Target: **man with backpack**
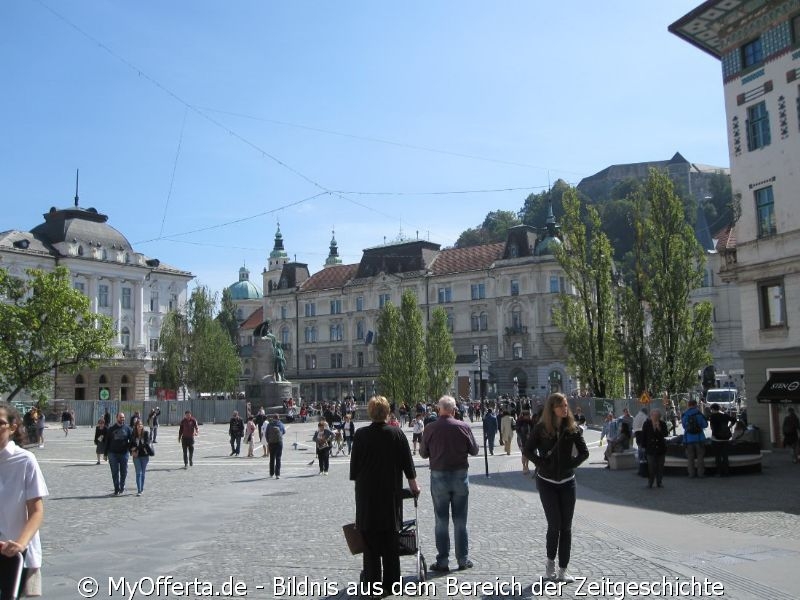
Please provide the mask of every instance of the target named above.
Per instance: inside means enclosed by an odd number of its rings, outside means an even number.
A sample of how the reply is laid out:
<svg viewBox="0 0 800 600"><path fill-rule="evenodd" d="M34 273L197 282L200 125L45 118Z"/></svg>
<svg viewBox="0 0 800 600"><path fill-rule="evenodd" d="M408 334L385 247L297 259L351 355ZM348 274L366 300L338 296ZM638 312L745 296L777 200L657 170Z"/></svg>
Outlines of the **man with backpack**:
<svg viewBox="0 0 800 600"><path fill-rule="evenodd" d="M270 477L280 478L281 461L283 445L283 437L285 433L285 428L277 414L272 414L266 426L265 431L265 436L267 440L270 463Z"/></svg>
<svg viewBox="0 0 800 600"><path fill-rule="evenodd" d="M683 413L682 420L682 424L684 432L683 436L683 440L686 450L688 473L690 478L698 477L703 479L705 470L704 468L705 444L706 438L704 432L709 423L697 407L697 401L691 398L687 403L688 409ZM695 468L695 458L698 462Z"/></svg>

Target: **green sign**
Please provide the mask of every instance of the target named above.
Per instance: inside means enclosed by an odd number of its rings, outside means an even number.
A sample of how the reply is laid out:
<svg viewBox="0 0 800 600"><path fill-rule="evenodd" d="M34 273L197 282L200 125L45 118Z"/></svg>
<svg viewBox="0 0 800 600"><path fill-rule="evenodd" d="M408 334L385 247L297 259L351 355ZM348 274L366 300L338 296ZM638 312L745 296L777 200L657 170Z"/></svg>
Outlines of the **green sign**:
<svg viewBox="0 0 800 600"><path fill-rule="evenodd" d="M110 399L110 393L109 389L104 387L105 388L100 388L99 396L99 400L106 401Z"/></svg>

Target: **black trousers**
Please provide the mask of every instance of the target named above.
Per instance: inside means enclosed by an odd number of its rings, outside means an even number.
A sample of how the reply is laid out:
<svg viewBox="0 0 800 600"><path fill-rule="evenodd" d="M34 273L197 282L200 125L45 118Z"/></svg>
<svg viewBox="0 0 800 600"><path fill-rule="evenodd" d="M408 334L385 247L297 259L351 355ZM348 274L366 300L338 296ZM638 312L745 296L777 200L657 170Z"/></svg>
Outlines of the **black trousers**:
<svg viewBox="0 0 800 600"><path fill-rule="evenodd" d="M277 443L268 443L270 464L269 468L270 470L270 476L277 475L275 476L280 476L281 465L281 461L283 446L282 441Z"/></svg>
<svg viewBox="0 0 800 600"><path fill-rule="evenodd" d="M657 485L661 486L664 471L665 459L665 454L646 454L648 469L648 482L651 487L655 479Z"/></svg>
<svg viewBox="0 0 800 600"><path fill-rule="evenodd" d="M318 449L317 454L319 462L319 467L320 473L324 472L328 472L329 468L330 447Z"/></svg>
<svg viewBox="0 0 800 600"><path fill-rule="evenodd" d="M366 546L363 555L364 578L366 582L374 583L381 582L383 587L383 595L391 595L391 585L400 580L399 535L395 530L375 532L362 532Z"/></svg>
<svg viewBox="0 0 800 600"><path fill-rule="evenodd" d="M729 460L730 444L728 441L716 440L712 440L712 445L715 455L715 466L717 475L729 475Z"/></svg>
<svg viewBox="0 0 800 600"><path fill-rule="evenodd" d="M576 484L575 479L562 483L556 484L536 477L537 486L547 521L546 550L548 559L554 560L558 554L558 566L565 569L568 565L571 552L571 527L576 501Z"/></svg>
<svg viewBox="0 0 800 600"><path fill-rule="evenodd" d="M194 437L189 438L183 437L181 440L182 445L183 459L185 467L192 462L193 457L194 445Z"/></svg>

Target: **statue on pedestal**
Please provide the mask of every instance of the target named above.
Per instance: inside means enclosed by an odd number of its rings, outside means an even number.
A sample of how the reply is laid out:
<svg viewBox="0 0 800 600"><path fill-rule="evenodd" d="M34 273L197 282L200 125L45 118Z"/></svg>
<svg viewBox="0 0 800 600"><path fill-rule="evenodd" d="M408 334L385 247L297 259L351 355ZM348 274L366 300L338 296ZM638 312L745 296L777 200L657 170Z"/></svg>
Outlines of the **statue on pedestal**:
<svg viewBox="0 0 800 600"><path fill-rule="evenodd" d="M285 357L281 343L278 341L272 332L268 330L264 338L269 339L272 345L273 361L273 373L274 381L279 382L284 382L288 380L285 377L285 370L286 362Z"/></svg>

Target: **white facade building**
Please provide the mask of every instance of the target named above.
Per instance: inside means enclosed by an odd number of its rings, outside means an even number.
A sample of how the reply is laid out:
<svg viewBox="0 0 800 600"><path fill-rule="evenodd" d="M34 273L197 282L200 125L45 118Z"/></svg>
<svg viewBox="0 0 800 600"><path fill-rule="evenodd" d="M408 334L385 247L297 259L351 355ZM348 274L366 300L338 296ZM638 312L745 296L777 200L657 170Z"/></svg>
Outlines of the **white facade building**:
<svg viewBox="0 0 800 600"><path fill-rule="evenodd" d="M761 428L763 444L780 444L780 425L787 404L800 403L800 209L800 33L800 0L709 0L671 25L672 32L721 60L731 166L732 190L741 203L741 217L735 228L735 252L720 271L720 276L739 285L742 328L744 375L749 397L748 414L750 421Z"/></svg>
<svg viewBox="0 0 800 600"><path fill-rule="evenodd" d="M52 208L44 216L45 222L28 232L13 230L0 233L0 265L15 277L25 277L26 269L52 270L56 265L68 267L75 287L89 297L91 311L111 317L115 331L115 337L112 343L117 352L116 359L93 369L74 374L57 373L53 398L66 400L99 399L116 401L156 399L154 368L162 320L166 312L185 304L187 297L187 283L194 277L191 273L174 268L135 251L125 237L107 223L108 217L91 208L80 208L76 197L75 206L63 209Z"/></svg>

